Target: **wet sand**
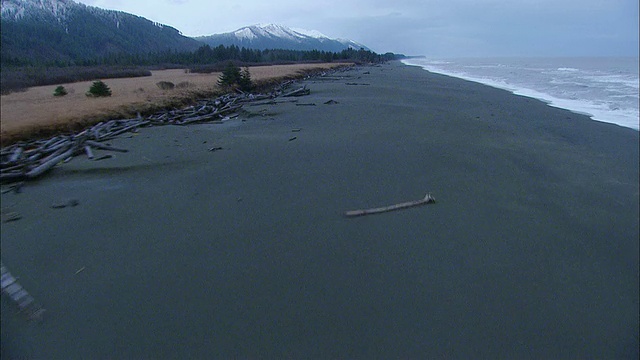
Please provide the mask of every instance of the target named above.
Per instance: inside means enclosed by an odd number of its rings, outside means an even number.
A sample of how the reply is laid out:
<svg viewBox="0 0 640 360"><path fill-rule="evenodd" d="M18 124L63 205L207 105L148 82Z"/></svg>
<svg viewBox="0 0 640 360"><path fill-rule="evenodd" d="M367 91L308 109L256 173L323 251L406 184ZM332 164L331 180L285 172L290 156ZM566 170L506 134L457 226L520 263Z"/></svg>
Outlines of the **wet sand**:
<svg viewBox="0 0 640 360"><path fill-rule="evenodd" d="M638 132L582 116L500 90L394 63L344 72L341 78L306 81L312 93L294 103L244 107L250 113L221 125L170 126L146 129L111 142L130 151L96 163L79 157L21 188L23 192L2 194L2 212L19 212L22 219L2 224L2 261L47 311L44 322L30 325L14 314L14 306L2 297L2 357L64 358L638 358L639 247ZM438 200L435 204L356 218L346 218L343 212L421 199L428 191ZM76 198L78 206L54 209L52 203Z"/></svg>

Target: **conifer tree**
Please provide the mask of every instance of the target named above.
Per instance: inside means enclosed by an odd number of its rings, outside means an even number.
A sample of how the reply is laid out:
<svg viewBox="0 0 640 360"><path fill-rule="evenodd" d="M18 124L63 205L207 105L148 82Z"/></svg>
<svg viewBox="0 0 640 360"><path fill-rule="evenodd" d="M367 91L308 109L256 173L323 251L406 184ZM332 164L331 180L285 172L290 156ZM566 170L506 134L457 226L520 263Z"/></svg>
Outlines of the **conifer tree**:
<svg viewBox="0 0 640 360"><path fill-rule="evenodd" d="M105 97L113 95L110 89L105 83L100 80L98 80L93 83L86 95L90 97Z"/></svg>
<svg viewBox="0 0 640 360"><path fill-rule="evenodd" d="M240 68L230 61L222 72L218 80L217 84L224 88L230 88L234 86L234 85L238 85L241 77L241 72Z"/></svg>
<svg viewBox="0 0 640 360"><path fill-rule="evenodd" d="M67 90L64 88L65 87L61 85L57 87L56 88L53 95L57 97L64 96L68 94Z"/></svg>
<svg viewBox="0 0 640 360"><path fill-rule="evenodd" d="M238 84L241 90L244 91L248 92L252 90L253 86L250 73L248 67L245 67L241 72Z"/></svg>
<svg viewBox="0 0 640 360"><path fill-rule="evenodd" d="M232 62L229 62L227 66L223 71L220 76L218 80L218 85L226 89L235 88L248 92L252 90L253 86L250 73L248 67L246 67L242 70Z"/></svg>

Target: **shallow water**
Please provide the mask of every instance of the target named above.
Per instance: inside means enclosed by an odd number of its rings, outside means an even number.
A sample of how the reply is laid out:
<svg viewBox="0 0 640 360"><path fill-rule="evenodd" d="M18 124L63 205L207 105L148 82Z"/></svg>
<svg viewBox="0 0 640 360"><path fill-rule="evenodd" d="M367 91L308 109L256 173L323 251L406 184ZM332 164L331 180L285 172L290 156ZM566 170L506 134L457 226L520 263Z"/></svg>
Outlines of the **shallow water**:
<svg viewBox="0 0 640 360"><path fill-rule="evenodd" d="M478 82L488 85L509 90L517 94L540 99L554 106L589 115L595 120L612 123L639 130L639 91L638 58L493 58L447 59L414 58L402 61L406 64L420 66L427 70Z"/></svg>

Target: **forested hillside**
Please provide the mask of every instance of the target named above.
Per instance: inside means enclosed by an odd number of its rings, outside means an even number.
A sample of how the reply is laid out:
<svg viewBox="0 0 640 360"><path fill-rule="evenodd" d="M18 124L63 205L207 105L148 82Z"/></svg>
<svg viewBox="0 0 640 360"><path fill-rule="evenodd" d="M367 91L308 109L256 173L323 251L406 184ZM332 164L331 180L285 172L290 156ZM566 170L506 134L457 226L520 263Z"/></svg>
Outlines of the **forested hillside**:
<svg viewBox="0 0 640 360"><path fill-rule="evenodd" d="M54 0L33 1L15 0L3 0L2 4L0 61L3 65L33 65L57 63L67 65L78 65L86 61L118 53L137 54L146 54L152 52L175 51L194 51L203 44L193 39L182 35L179 31L171 27L153 22L141 17L118 11L105 10L70 1L62 2Z"/></svg>

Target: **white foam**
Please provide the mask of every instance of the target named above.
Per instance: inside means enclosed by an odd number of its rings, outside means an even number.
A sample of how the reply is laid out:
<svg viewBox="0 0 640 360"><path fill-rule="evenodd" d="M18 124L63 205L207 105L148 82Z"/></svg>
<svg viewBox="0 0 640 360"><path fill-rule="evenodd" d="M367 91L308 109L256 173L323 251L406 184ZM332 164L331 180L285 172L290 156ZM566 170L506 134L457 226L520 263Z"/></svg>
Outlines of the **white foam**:
<svg viewBox="0 0 640 360"><path fill-rule="evenodd" d="M569 98L561 98L537 90L511 84L499 79L473 76L463 72L458 72L443 68L438 65L446 65L448 62L436 61L428 61L425 59L408 59L401 62L411 66L419 66L428 71L463 79L506 90L518 95L534 98L542 101L546 103L550 106L569 110L581 114L586 115L597 121L615 124L637 130L640 130L639 121L640 116L637 109L629 109L611 108L606 101L598 102L578 98L575 94L568 94ZM559 71L567 71L572 72L579 70L574 68L558 68ZM625 85L634 86L630 83L625 81ZM637 99L638 95L622 95L625 96L633 96ZM555 83L562 83L560 80Z"/></svg>

